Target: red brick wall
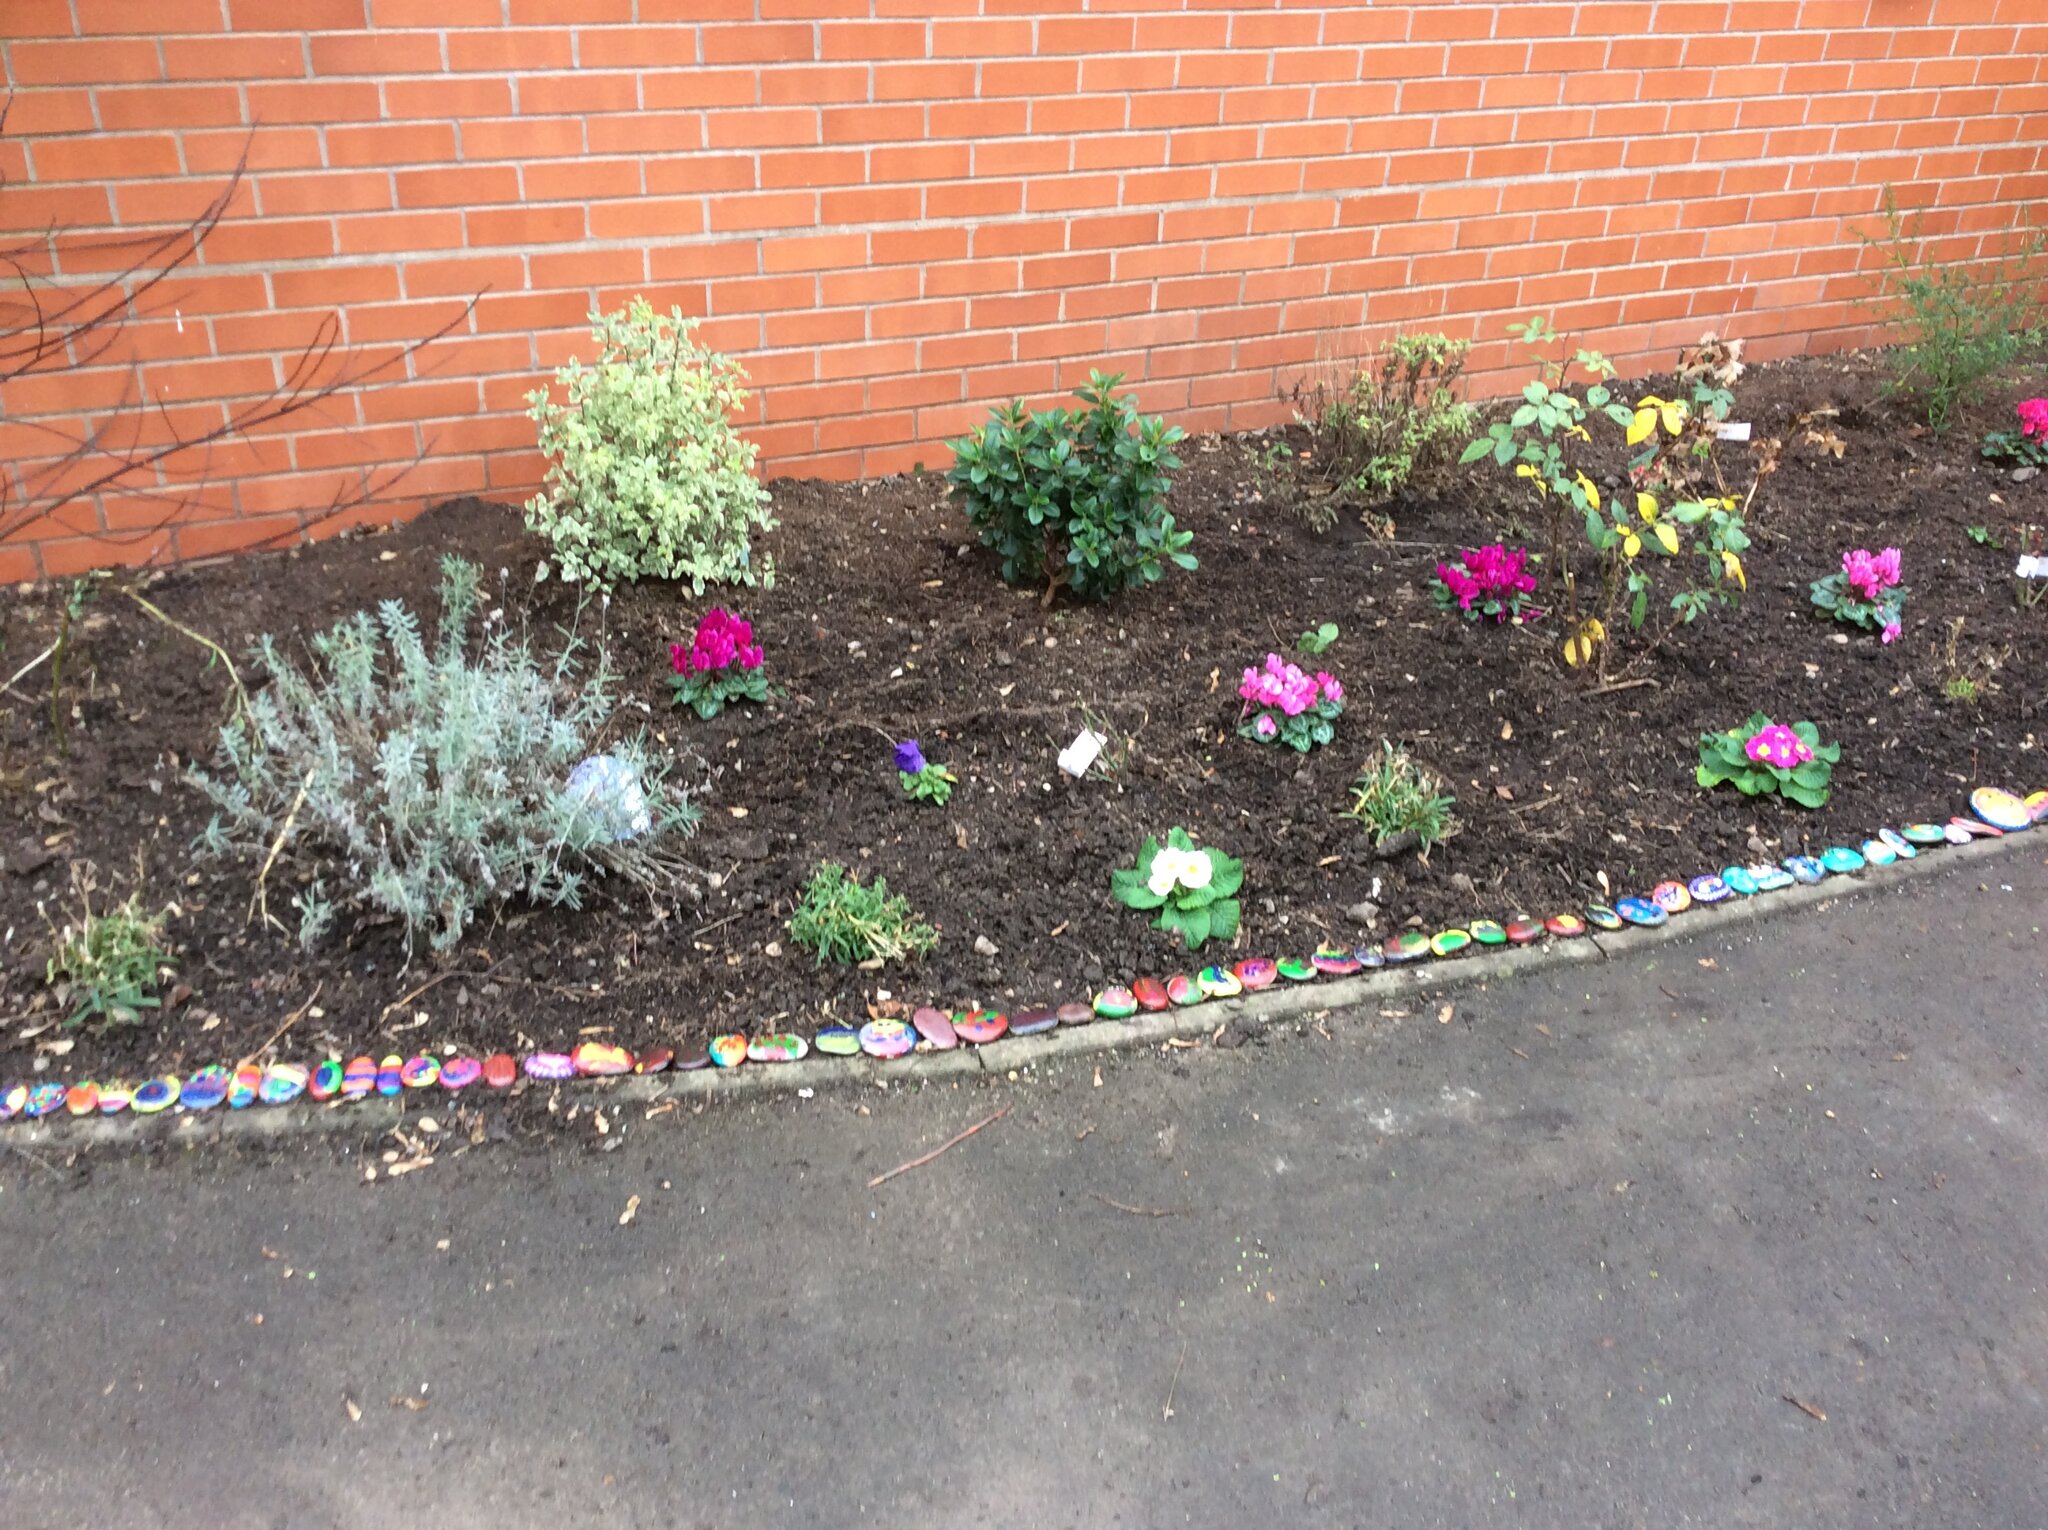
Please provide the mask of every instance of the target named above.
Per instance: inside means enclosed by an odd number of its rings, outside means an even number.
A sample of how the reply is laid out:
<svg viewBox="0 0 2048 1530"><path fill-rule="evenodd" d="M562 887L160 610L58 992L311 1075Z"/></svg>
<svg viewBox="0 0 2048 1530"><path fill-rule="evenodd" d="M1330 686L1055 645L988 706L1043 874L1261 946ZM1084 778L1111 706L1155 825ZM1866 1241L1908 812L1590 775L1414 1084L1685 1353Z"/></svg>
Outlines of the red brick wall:
<svg viewBox="0 0 2048 1530"><path fill-rule="evenodd" d="M1888 183L1970 255L2048 190L2048 14L2041 0L1419 0L1410 3L1208 0L0 0L0 54L16 105L0 154L0 225L134 228L190 215L214 193L254 124L250 172L227 219L130 338L149 394L195 420L271 382L277 360L337 308L350 341L382 346L431 330L482 289L473 319L418 360L411 379L213 458L202 495L165 528L159 503L118 495L8 535L0 577L210 552L289 534L365 466L427 455L404 488L409 503L469 490L517 497L539 474L521 394L581 345L585 311L640 293L704 318L708 341L744 360L759 391L749 426L773 471L855 476L929 462L994 399L1063 392L1096 365L1130 374L1145 404L1199 430L1274 421L1282 392L1331 330L1427 325L1474 337L1480 381L1507 383L1505 323L1536 310L1640 368L1715 325L1766 355L1867 339L1858 241ZM17 381L0 392L4 456L16 464L46 448L26 420L72 420L114 399L131 372L108 359Z"/></svg>

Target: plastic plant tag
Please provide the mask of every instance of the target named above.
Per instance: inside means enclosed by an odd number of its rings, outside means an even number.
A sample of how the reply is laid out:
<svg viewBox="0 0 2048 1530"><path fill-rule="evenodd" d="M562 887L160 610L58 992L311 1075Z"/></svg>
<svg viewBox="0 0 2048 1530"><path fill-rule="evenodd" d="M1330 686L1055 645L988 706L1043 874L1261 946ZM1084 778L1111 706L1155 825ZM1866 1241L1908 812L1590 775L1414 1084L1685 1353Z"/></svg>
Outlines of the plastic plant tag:
<svg viewBox="0 0 2048 1530"><path fill-rule="evenodd" d="M2048 578L2048 556L2036 555L2022 555L2018 558L2015 568L2015 576L2021 578Z"/></svg>
<svg viewBox="0 0 2048 1530"><path fill-rule="evenodd" d="M1747 441L1751 439L1751 424L1747 422L1719 422L1716 427L1716 439L1734 441Z"/></svg>
<svg viewBox="0 0 2048 1530"><path fill-rule="evenodd" d="M1094 762L1107 742L1106 737L1088 729L1084 729L1077 737L1058 757L1057 764L1062 771L1077 779L1083 777Z"/></svg>

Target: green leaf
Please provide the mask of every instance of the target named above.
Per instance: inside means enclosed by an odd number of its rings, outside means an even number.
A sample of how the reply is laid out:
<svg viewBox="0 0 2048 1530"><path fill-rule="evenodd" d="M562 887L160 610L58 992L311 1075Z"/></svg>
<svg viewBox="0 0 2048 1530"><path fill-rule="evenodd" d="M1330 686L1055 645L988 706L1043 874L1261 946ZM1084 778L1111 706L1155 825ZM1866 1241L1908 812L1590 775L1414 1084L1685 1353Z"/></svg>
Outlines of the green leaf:
<svg viewBox="0 0 2048 1530"><path fill-rule="evenodd" d="M1210 938L1214 914L1212 908L1206 907L1188 911L1177 918L1185 948L1190 951L1196 950Z"/></svg>
<svg viewBox="0 0 2048 1530"><path fill-rule="evenodd" d="M1244 870L1242 860L1235 859L1213 849L1208 852L1211 860L1212 874L1210 888L1220 896L1234 896L1242 887Z"/></svg>
<svg viewBox="0 0 2048 1530"><path fill-rule="evenodd" d="M1236 935L1240 919L1240 906L1236 899L1225 899L1215 904L1209 912L1211 934L1216 938L1227 941Z"/></svg>

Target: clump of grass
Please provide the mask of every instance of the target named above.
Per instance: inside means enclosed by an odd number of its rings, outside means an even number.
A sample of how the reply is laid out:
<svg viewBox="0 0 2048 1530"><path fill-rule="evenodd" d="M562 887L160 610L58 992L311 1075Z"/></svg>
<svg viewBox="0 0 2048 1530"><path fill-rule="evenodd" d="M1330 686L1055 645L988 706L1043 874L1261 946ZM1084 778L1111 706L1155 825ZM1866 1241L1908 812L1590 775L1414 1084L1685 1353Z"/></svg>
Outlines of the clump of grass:
<svg viewBox="0 0 2048 1530"><path fill-rule="evenodd" d="M1366 761L1352 787L1353 801L1347 815L1360 821L1372 832L1376 846L1386 846L1398 836L1412 835L1421 854L1456 833L1459 826L1452 812L1456 798L1442 790L1442 782L1416 762L1407 751L1383 739L1380 750Z"/></svg>
<svg viewBox="0 0 2048 1530"><path fill-rule="evenodd" d="M787 925L793 942L815 953L821 966L828 962L851 967L865 962L896 960L930 953L937 945L936 931L918 920L906 898L889 895L885 878L878 876L866 886L844 865L835 862L821 862L810 879Z"/></svg>
<svg viewBox="0 0 2048 1530"><path fill-rule="evenodd" d="M142 1010L159 1008L156 990L173 963L163 940L167 910L151 913L144 909L139 885L124 901L96 912L91 905L92 886L90 872L73 869L73 885L78 907L76 916L52 931L53 949L46 965L46 982L73 1011L65 1023L73 1028L95 1017L103 1027L140 1024Z"/></svg>

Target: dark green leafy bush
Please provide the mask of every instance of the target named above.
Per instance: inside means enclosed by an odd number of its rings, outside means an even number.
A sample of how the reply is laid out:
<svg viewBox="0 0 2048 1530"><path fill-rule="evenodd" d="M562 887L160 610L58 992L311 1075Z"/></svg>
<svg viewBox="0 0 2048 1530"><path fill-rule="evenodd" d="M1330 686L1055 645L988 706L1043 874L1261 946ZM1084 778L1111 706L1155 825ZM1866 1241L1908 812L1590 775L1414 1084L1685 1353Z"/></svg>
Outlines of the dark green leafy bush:
<svg viewBox="0 0 2048 1530"><path fill-rule="evenodd" d="M1086 409L1028 412L1020 402L992 411L990 420L951 446L956 460L947 476L950 491L979 532L981 542L1000 556L1002 577L1011 584L1043 585L1047 605L1063 584L1088 601L1105 599L1133 585L1157 581L1169 563L1193 570L1192 534L1177 529L1163 499L1181 462L1172 449L1185 434L1157 417L1141 417L1132 399L1114 395L1123 377L1096 372L1078 394Z"/></svg>

